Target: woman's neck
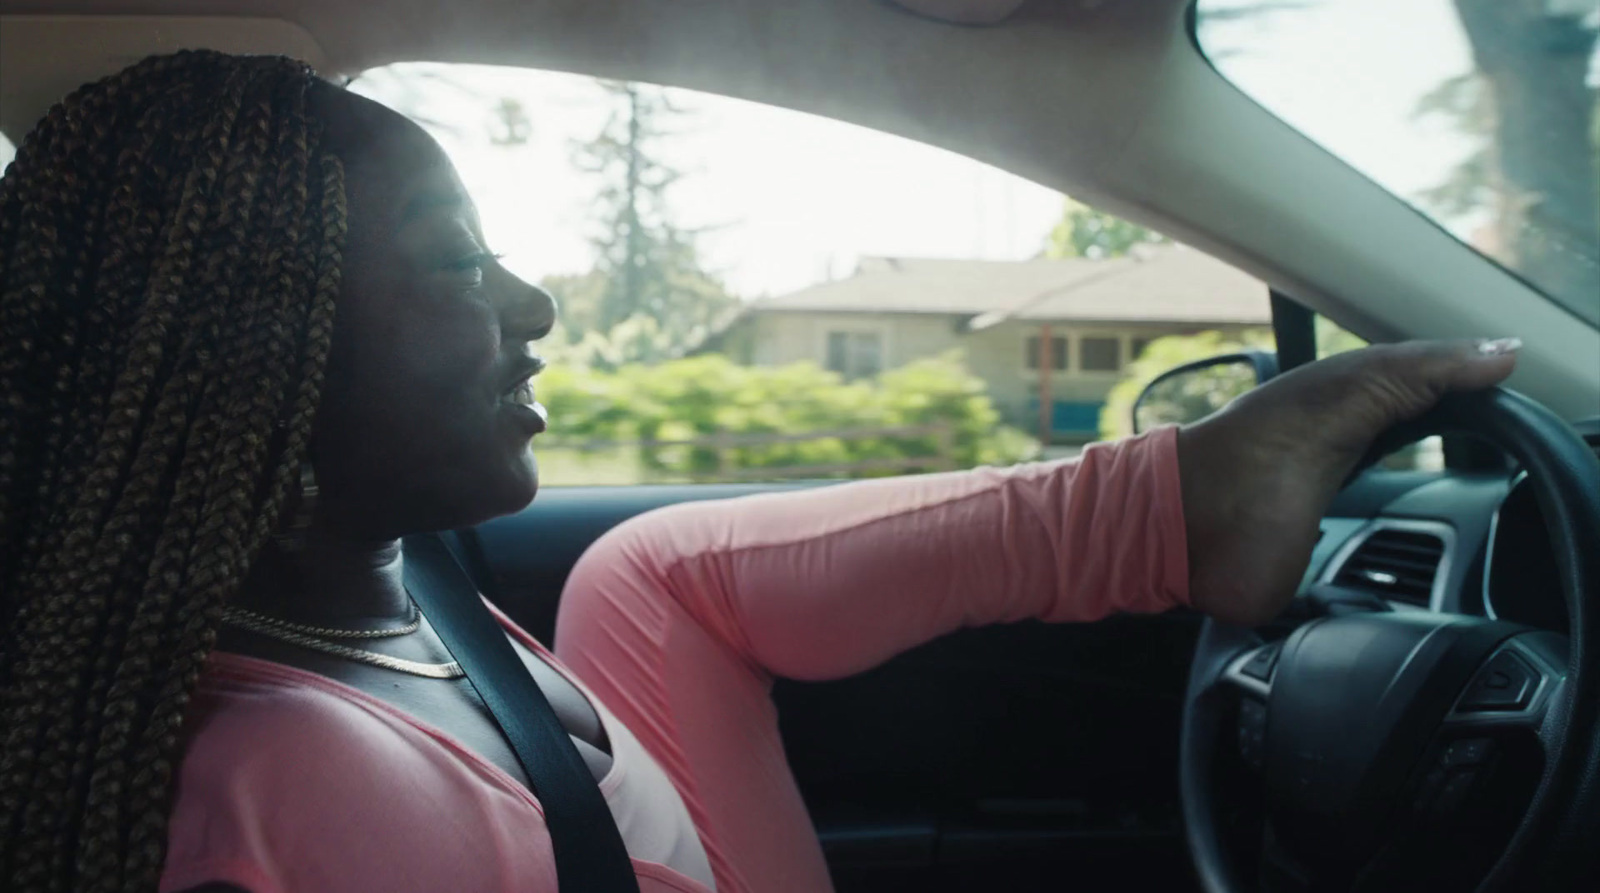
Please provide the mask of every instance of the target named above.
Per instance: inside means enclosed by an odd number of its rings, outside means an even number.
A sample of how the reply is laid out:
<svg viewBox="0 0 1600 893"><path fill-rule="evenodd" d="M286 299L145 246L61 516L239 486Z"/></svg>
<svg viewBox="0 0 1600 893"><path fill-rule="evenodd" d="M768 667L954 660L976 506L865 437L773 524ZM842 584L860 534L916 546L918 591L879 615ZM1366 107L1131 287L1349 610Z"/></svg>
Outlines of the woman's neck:
<svg viewBox="0 0 1600 893"><path fill-rule="evenodd" d="M401 552L399 540L367 540L342 536L313 526L300 548L289 550L272 541L266 545L231 603L242 608L297 622L319 625L356 627L371 621L409 618L413 607L401 581Z"/></svg>

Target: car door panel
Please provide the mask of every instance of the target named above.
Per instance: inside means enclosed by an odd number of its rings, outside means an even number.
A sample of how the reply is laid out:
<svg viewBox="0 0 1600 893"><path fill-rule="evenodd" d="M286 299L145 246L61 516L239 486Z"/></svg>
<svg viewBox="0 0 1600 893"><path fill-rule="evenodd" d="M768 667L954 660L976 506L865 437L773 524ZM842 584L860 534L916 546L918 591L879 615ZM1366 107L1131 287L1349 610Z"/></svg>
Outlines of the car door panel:
<svg viewBox="0 0 1600 893"><path fill-rule="evenodd" d="M1143 888L1178 889L1188 874L1178 837L1175 785L1178 700L1197 623L1191 614L1152 618L1115 618L1091 625L1023 623L961 631L907 652L866 674L828 683L780 682L774 692L790 760L837 875L860 879L860 889L879 889L872 882L907 876L887 869L911 866L906 844L914 840L930 868L1006 869L1012 889L1054 889L1062 870L1117 853L1121 880L1144 878Z"/></svg>
<svg viewBox="0 0 1600 893"><path fill-rule="evenodd" d="M841 890L1058 889L1065 876L1077 882L1131 884L1134 889L1192 889L1179 831L1175 773L1180 697L1199 618L1182 610L1159 616L1116 617L1092 624L1021 623L958 631L848 679L813 683L781 681L774 688L785 748ZM537 637L550 642L559 594L576 559L602 533L631 516L672 503L827 484L550 488L525 512L486 523L464 537L467 554L500 607Z"/></svg>

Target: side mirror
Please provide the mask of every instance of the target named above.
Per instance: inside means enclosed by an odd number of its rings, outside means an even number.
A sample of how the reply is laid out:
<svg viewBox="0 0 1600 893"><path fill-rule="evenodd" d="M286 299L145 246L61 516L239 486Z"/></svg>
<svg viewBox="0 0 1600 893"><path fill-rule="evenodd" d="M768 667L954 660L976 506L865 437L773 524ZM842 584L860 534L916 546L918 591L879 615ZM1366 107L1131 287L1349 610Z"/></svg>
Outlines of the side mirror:
<svg viewBox="0 0 1600 893"><path fill-rule="evenodd" d="M1132 430L1141 433L1164 424L1186 424L1200 419L1220 409L1239 396L1277 375L1279 370L1275 353L1250 350L1195 361L1167 371L1152 381L1137 398L1132 409Z"/></svg>

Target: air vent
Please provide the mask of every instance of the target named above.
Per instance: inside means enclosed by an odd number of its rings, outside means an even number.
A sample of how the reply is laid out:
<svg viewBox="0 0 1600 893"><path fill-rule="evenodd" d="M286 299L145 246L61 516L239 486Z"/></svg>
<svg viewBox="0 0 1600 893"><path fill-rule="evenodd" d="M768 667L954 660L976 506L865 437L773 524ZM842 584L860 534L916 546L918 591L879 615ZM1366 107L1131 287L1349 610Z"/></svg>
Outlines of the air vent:
<svg viewBox="0 0 1600 893"><path fill-rule="evenodd" d="M1379 528L1371 533L1342 564L1333 581L1337 585L1373 592L1385 598L1427 607L1445 550L1445 541L1440 535L1407 529Z"/></svg>

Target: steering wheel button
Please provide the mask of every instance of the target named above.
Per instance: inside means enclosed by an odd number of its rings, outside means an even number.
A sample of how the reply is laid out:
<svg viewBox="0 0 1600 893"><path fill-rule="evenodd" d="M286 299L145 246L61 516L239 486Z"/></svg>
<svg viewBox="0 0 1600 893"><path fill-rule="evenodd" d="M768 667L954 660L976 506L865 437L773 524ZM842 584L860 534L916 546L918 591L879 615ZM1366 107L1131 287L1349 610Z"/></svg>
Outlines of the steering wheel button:
<svg viewBox="0 0 1600 893"><path fill-rule="evenodd" d="M1440 814L1454 811L1460 808L1467 798L1476 779L1474 770L1462 769L1454 773L1445 781L1433 803L1434 814Z"/></svg>
<svg viewBox="0 0 1600 893"><path fill-rule="evenodd" d="M1251 699L1246 699L1240 704L1239 726L1241 733L1247 732L1259 738L1264 738L1266 722L1266 709L1264 705Z"/></svg>
<svg viewBox="0 0 1600 893"><path fill-rule="evenodd" d="M1252 698L1246 697L1240 701L1237 735L1239 754L1245 764L1258 771L1264 767L1265 748L1266 706Z"/></svg>
<svg viewBox="0 0 1600 893"><path fill-rule="evenodd" d="M1417 787L1412 805L1415 811L1422 812L1427 810L1445 782L1447 771L1444 767L1439 766L1430 770Z"/></svg>
<svg viewBox="0 0 1600 893"><path fill-rule="evenodd" d="M1502 651L1489 661L1470 685L1461 700L1459 707L1465 711L1512 710L1525 707L1530 700L1536 677L1532 670L1510 652Z"/></svg>
<svg viewBox="0 0 1600 893"><path fill-rule="evenodd" d="M1272 671L1281 650L1281 642L1275 642L1258 648L1240 668L1240 672L1263 682L1269 681L1272 675Z"/></svg>
<svg viewBox="0 0 1600 893"><path fill-rule="evenodd" d="M1486 761L1492 752L1494 742L1485 738L1478 738L1457 741L1448 746L1442 758L1443 765L1453 767L1477 765Z"/></svg>

